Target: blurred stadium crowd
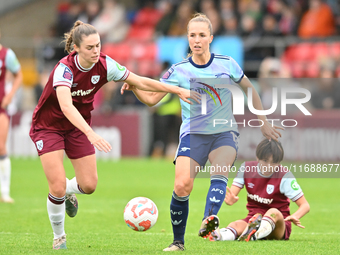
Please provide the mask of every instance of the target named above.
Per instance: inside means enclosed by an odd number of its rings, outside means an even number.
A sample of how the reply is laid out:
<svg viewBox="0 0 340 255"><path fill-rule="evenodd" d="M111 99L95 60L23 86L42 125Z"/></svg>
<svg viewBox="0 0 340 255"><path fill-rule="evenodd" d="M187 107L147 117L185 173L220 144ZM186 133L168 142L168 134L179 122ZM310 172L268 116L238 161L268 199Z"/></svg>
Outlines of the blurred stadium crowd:
<svg viewBox="0 0 340 255"><path fill-rule="evenodd" d="M186 35L186 26L189 20L195 12L204 12L212 22L214 36L237 36L242 38L244 51L245 73L251 78L336 78L340 76L340 43L337 39L340 29L340 10L339 2L335 0L324 1L320 0L193 0L153 0L131 1L127 4L118 0L92 0L88 1L74 0L60 0L57 6L55 23L50 26L50 35L58 40L72 27L74 22L78 19L94 25L98 30L102 38L104 52L131 70L139 74L157 78L173 63L161 63L157 58L157 47L154 40L163 36L181 37ZM327 85L319 85L313 89L319 90L317 98L312 100L312 107L319 108L340 108L340 90L339 85L335 86L334 79ZM121 105L140 103L132 95L128 94L123 97L116 97L117 85L106 86L106 92L98 95L98 101L102 106L102 111L110 111ZM52 45L46 44L40 56L40 69L42 87L52 67L66 54L58 43L56 48ZM286 40L281 55L276 51L275 44L280 40ZM267 86L259 84L258 88L262 89L261 93L265 98ZM35 86L37 97L41 91L41 86ZM248 68L251 63L255 63L255 68ZM286 38L293 38L288 43ZM324 102L325 97L329 99Z"/></svg>
<svg viewBox="0 0 340 255"><path fill-rule="evenodd" d="M340 2L336 0L125 0L59 0L56 6L54 24L42 24L49 27L49 38L42 38L42 44L36 48L37 72L39 78L33 88L35 97L32 107L34 107L48 78L50 72L58 61L65 55L61 39L77 20L92 24L97 28L102 40L102 51L135 73L157 79L174 63L160 60L158 55L157 40L164 37L185 37L187 32L187 23L195 12L202 12L212 21L214 37L239 37L243 42L244 73L252 79L261 96L265 109L270 108L272 101L272 87L288 86L307 87L313 94L308 106L310 111L321 109L340 109ZM157 140L161 144L160 149L165 147L169 139L176 142L180 121L180 109L178 97L170 96L151 109L154 119L153 123L160 128L153 131L156 150L152 152L157 154ZM96 96L96 113L107 114L131 106L143 106L132 93L119 94L120 83L109 83ZM187 47L187 52L183 52L183 58L189 52Z"/></svg>

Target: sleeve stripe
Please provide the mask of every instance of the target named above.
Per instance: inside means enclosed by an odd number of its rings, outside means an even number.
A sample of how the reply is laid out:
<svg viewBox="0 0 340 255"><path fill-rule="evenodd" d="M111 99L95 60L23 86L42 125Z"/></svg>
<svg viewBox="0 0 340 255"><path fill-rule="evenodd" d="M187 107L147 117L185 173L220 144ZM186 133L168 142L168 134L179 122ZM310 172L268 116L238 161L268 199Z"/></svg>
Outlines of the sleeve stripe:
<svg viewBox="0 0 340 255"><path fill-rule="evenodd" d="M301 191L300 193L291 199L294 203L296 201L304 195L305 194Z"/></svg>
<svg viewBox="0 0 340 255"><path fill-rule="evenodd" d="M125 81L128 77L130 73L130 72L127 68L124 74L120 80L123 81Z"/></svg>
<svg viewBox="0 0 340 255"><path fill-rule="evenodd" d="M53 83L53 87L60 86L69 86L67 87L71 88L71 84L66 82L60 81Z"/></svg>
<svg viewBox="0 0 340 255"><path fill-rule="evenodd" d="M238 83L243 79L244 76L244 72L238 81L235 82Z"/></svg>
<svg viewBox="0 0 340 255"><path fill-rule="evenodd" d="M234 182L231 184L240 188L243 188L244 186L244 184L241 184L234 181Z"/></svg>

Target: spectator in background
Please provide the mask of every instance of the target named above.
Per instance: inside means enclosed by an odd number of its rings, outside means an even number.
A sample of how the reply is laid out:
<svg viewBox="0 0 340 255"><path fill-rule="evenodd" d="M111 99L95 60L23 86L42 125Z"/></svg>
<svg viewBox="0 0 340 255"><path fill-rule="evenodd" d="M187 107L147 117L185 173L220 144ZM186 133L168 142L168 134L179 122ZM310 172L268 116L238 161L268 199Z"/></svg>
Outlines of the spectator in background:
<svg viewBox="0 0 340 255"><path fill-rule="evenodd" d="M224 35L226 35L235 36L239 34L238 23L237 17L234 15L232 16L230 16L224 19L223 20Z"/></svg>
<svg viewBox="0 0 340 255"><path fill-rule="evenodd" d="M162 13L163 16L162 17L157 24L155 28L156 35L159 36L163 36L167 35L171 26L171 24L175 17L174 6L170 1L162 1L159 8Z"/></svg>
<svg viewBox="0 0 340 255"><path fill-rule="evenodd" d="M281 10L282 15L279 21L279 28L280 32L284 35L292 35L296 33L297 27L297 20L292 7L288 6L286 3L282 2L282 12Z"/></svg>
<svg viewBox="0 0 340 255"><path fill-rule="evenodd" d="M329 60L324 63L321 66L319 75L320 79L315 79L317 83L315 88L312 92L311 103L314 108L319 109L325 109L340 108L340 86L339 81L336 77L335 72L335 66L333 61Z"/></svg>
<svg viewBox="0 0 340 255"><path fill-rule="evenodd" d="M233 1L234 0L221 0L220 3L220 9L221 17L224 21L225 20L235 16L235 5Z"/></svg>
<svg viewBox="0 0 340 255"><path fill-rule="evenodd" d="M252 16L248 14L244 14L241 18L241 23L240 34L243 38L243 43L245 55L245 60L257 60L262 58L261 52L259 52L259 51L255 46L259 41L261 38L261 32L257 25L256 21L253 16Z"/></svg>
<svg viewBox="0 0 340 255"><path fill-rule="evenodd" d="M305 13L304 13L299 26L298 31L298 36L305 38L318 37L322 37L331 36L335 34L335 22L332 11L328 5L320 0L309 0L309 10Z"/></svg>
<svg viewBox="0 0 340 255"><path fill-rule="evenodd" d="M170 36L183 36L187 34L187 25L193 13L194 12L193 7L190 1L183 1L179 6L177 11L176 14L175 18L171 24L168 34Z"/></svg>
<svg viewBox="0 0 340 255"><path fill-rule="evenodd" d="M125 38L129 28L129 25L126 19L126 13L124 7L115 0L104 0L103 5L103 9L96 18L92 22L95 27L97 27L97 30L103 41L103 43L113 43L121 41Z"/></svg>
<svg viewBox="0 0 340 255"><path fill-rule="evenodd" d="M274 16L270 14L266 14L268 15L265 15L262 21L262 27L263 31L262 34L264 36L280 36L281 34L279 30L279 28L276 20Z"/></svg>
<svg viewBox="0 0 340 255"><path fill-rule="evenodd" d="M178 142L178 132L180 131L181 119L181 108L179 100L177 96L172 96L172 94L167 94L155 107L153 116L154 138L152 146L151 157L162 157L164 156L172 160L176 154L176 150Z"/></svg>
<svg viewBox="0 0 340 255"><path fill-rule="evenodd" d="M258 0L254 0L250 1L246 0L242 0L238 2L238 11L240 16L245 16L245 15L249 16L253 18L256 24L257 24L261 21L263 13L262 6L261 2Z"/></svg>
<svg viewBox="0 0 340 255"><path fill-rule="evenodd" d="M100 2L97 0L91 0L87 2L86 3L85 12L84 12L80 14L78 19L81 21L85 23L92 24L93 22L98 16L101 10Z"/></svg>
<svg viewBox="0 0 340 255"><path fill-rule="evenodd" d="M215 36L222 35L224 30L222 24L221 18L218 11L215 9L210 9L205 12L205 13L208 18L211 22L213 29L213 35Z"/></svg>
<svg viewBox="0 0 340 255"><path fill-rule="evenodd" d="M59 36L64 36L64 34L72 28L74 23L82 12L83 10L83 3L82 3L78 0L74 0L70 1L63 1L59 3L57 12L58 12L57 16L56 29L56 35Z"/></svg>
<svg viewBox="0 0 340 255"><path fill-rule="evenodd" d="M205 13L205 15L208 11L212 10L216 10L215 11L217 10L215 5L215 1L213 0L201 0L199 6L199 10L201 13Z"/></svg>

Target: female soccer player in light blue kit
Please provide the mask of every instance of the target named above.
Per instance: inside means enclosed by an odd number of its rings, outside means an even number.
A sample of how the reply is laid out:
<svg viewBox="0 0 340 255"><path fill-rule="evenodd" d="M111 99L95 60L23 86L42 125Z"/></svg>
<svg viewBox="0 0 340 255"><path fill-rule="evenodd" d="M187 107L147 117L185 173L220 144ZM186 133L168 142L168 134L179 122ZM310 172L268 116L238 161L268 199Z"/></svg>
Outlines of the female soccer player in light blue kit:
<svg viewBox="0 0 340 255"><path fill-rule="evenodd" d="M174 236L173 243L163 251L176 251L184 250L184 238L189 206L188 202L195 178L200 169L205 165L208 158L215 171L210 173L211 177L211 184L207 195L203 221L198 235L205 238L216 228L219 222L217 214L225 198L228 178L228 169L232 166L236 158L238 147L238 133L231 107L231 93L229 89L216 87L217 84L229 84L237 83L247 94L247 89L251 87L254 109L262 110L262 104L258 94L237 63L230 57L210 53L209 46L213 39L211 22L204 14L197 14L188 22L188 39L190 48L192 52L191 56L183 61L172 66L160 80L165 83L199 92L206 97L206 104L189 104L181 101L183 123L180 130L180 140L175 159L175 181L170 210ZM125 83L122 88L121 93L125 90L132 90L140 101L150 106L155 105L164 97L166 93L155 93L142 91ZM259 121L263 123L261 130L265 137L276 140L281 135L277 127L268 123L265 116L258 116ZM228 120L229 125L214 125L216 119ZM202 112L202 107L206 108Z"/></svg>

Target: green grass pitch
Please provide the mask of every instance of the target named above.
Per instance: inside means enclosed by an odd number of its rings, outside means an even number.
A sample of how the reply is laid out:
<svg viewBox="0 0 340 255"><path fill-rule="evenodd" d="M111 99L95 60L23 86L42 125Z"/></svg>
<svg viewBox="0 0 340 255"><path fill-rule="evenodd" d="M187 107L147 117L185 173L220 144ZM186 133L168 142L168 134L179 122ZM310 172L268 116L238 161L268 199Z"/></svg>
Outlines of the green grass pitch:
<svg viewBox="0 0 340 255"><path fill-rule="evenodd" d="M12 163L12 179L11 194L15 200L15 204L0 204L0 254L144 254L161 254L163 249L172 242L172 230L170 220L169 206L173 188L174 174L174 167L171 162L164 160L138 159L124 159L116 162L108 161L98 161L98 170L99 180L96 192L91 195L78 195L79 207L78 215L72 219L66 216L67 250L59 251L52 251L52 241L53 237L46 209L46 201L48 193L48 187L39 159L17 159L13 158ZM206 195L209 184L209 179L203 178L197 178L189 201L190 205L186 236L186 249L185 254L319 254L339 254L340 246L340 219L339 215L340 209L339 197L340 191L339 179L297 179L311 207L311 211L300 221L307 228L303 229L293 226L290 241L262 241L245 243L235 242L210 242L197 236L203 215ZM135 232L128 228L123 219L123 211L126 204L130 199L138 196L144 196L154 200L159 210L159 216L157 224L150 230L146 232ZM240 201L231 207L224 204L219 213L222 227L235 220L245 217L246 213L246 193L243 189L240 194ZM69 179L74 176L73 170L69 160L65 160L65 166ZM295 204L290 205L293 213L297 208ZM229 180L229 186L233 180Z"/></svg>

